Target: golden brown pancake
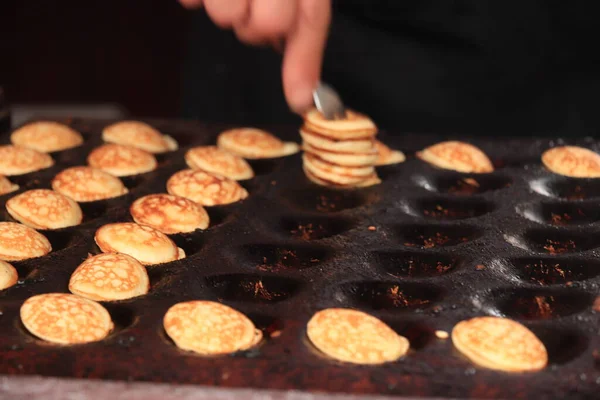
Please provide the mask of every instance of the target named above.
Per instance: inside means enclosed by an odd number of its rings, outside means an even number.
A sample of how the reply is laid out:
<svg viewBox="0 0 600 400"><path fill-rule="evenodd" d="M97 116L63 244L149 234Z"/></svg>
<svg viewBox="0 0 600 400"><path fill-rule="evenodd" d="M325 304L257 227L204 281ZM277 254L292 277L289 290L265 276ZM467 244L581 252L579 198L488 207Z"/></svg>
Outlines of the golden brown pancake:
<svg viewBox="0 0 600 400"><path fill-rule="evenodd" d="M319 162L317 157L312 156L308 153L304 153L303 158L303 167L314 176L320 179L342 185L354 185L363 181L375 173L374 169L367 175L363 175L361 176L354 172L352 167L332 166L335 170L335 172L324 162ZM358 167L357 169L359 174L365 168Z"/></svg>
<svg viewBox="0 0 600 400"><path fill-rule="evenodd" d="M152 154L138 148L130 146L114 144L106 144L93 150L89 155L87 159L89 166L99 169L118 177L129 176L146 173L155 170L157 166L156 158Z"/></svg>
<svg viewBox="0 0 600 400"><path fill-rule="evenodd" d="M0 175L10 176L21 175L40 170L51 167L54 163L54 161L50 155L31 149L20 146L8 145L0 146Z"/></svg>
<svg viewBox="0 0 600 400"><path fill-rule="evenodd" d="M314 109L305 114L303 130L310 133L314 133L331 139L340 140L365 139L373 138L378 133L378 128L368 116L347 109L345 119L331 120L327 120L318 110Z"/></svg>
<svg viewBox="0 0 600 400"><path fill-rule="evenodd" d="M349 140L335 140L314 133L306 131L301 128L300 131L301 136L304 142L316 148L322 149L327 151L347 153L367 153L372 152L375 144L373 138Z"/></svg>
<svg viewBox="0 0 600 400"><path fill-rule="evenodd" d="M489 173L494 171L494 167L488 157L478 148L468 143L456 141L446 141L431 146L417 153L417 156L424 161L439 168L447 169L465 173Z"/></svg>
<svg viewBox="0 0 600 400"><path fill-rule="evenodd" d="M236 181L200 170L187 169L176 173L167 181L167 190L170 194L184 197L204 206L210 206L230 204L244 199L248 197L248 192L241 186Z"/></svg>
<svg viewBox="0 0 600 400"><path fill-rule="evenodd" d="M9 261L18 261L43 256L49 253L52 249L51 244L45 236L31 228L21 224L12 222L0 222L0 260Z"/></svg>
<svg viewBox="0 0 600 400"><path fill-rule="evenodd" d="M88 202L108 199L118 197L128 193L128 189L123 184L120 179L110 174L99 169L82 166L67 168L56 175L52 182L52 188L56 191L69 197L78 202Z"/></svg>
<svg viewBox="0 0 600 400"><path fill-rule="evenodd" d="M244 180L254 178L254 173L250 165L241 157L227 151L221 149L216 146L200 146L188 150L185 155L185 159L188 166L193 169L200 169L212 173L226 177L233 180Z"/></svg>
<svg viewBox="0 0 600 400"><path fill-rule="evenodd" d="M311 343L319 350L329 357L340 361L358 364L379 364L396 361L407 353L409 349L409 340L399 335L387 325L377 318L357 310L338 308L331 308L317 312L310 320L307 325L307 335Z"/></svg>
<svg viewBox="0 0 600 400"><path fill-rule="evenodd" d="M375 145L379 155L375 165L379 166L386 165L395 164L405 162L406 158L403 152L396 150L391 149L380 141L376 139Z"/></svg>
<svg viewBox="0 0 600 400"><path fill-rule="evenodd" d="M83 143L83 139L80 133L69 127L60 123L48 121L38 121L26 125L14 131L11 135L11 141L14 145L26 147L40 152L47 153L65 150L79 146Z"/></svg>
<svg viewBox="0 0 600 400"><path fill-rule="evenodd" d="M574 146L562 146L550 149L543 153L542 160L547 169L554 173L566 176L580 178L596 178L600 177L600 155L597 153L585 148Z"/></svg>
<svg viewBox="0 0 600 400"><path fill-rule="evenodd" d="M371 166L357 167L349 167L332 164L327 162L320 159L316 156L312 154L308 153L303 153L303 159L304 165L310 164L319 169L333 174L352 177L363 178L371 176L376 172L375 167Z"/></svg>
<svg viewBox="0 0 600 400"><path fill-rule="evenodd" d="M19 185L12 183L9 179L2 175L0 175L0 196L3 195L11 193L19 189Z"/></svg>
<svg viewBox="0 0 600 400"><path fill-rule="evenodd" d="M222 132L217 139L217 144L219 148L247 159L273 158L286 156L299 152L299 147L296 143L290 142L284 142L270 133L263 130L252 128L236 128Z"/></svg>
<svg viewBox="0 0 600 400"><path fill-rule="evenodd" d="M147 294L149 290L149 278L144 266L134 258L125 254L112 254L108 253L93 256L85 260L72 274L69 283L69 290L74 294L96 301L112 301L128 299Z"/></svg>
<svg viewBox="0 0 600 400"><path fill-rule="evenodd" d="M381 183L380 179L376 173L372 175L357 183L350 185L344 185L322 179L314 175L303 166L303 170L307 178L312 182L318 185L328 187L334 189L344 189L363 188L376 185Z"/></svg>
<svg viewBox="0 0 600 400"><path fill-rule="evenodd" d="M141 263L145 265L151 265L165 263L177 260L185 257L185 253L167 236L161 232L149 226L145 226L134 223L111 223L103 226L96 231L95 237L95 241L99 248L105 253L120 253L128 255L136 259Z"/></svg>
<svg viewBox="0 0 600 400"><path fill-rule="evenodd" d="M15 285L18 280L18 274L15 268L10 264L4 261L0 261L0 291L8 288Z"/></svg>
<svg viewBox="0 0 600 400"><path fill-rule="evenodd" d="M228 354L249 349L258 343L262 337L262 332L256 329L252 321L243 314L225 305L210 301L189 301L176 304L169 309L165 315L163 321L164 328L167 334L179 348L205 355L211 355Z"/></svg>
<svg viewBox="0 0 600 400"><path fill-rule="evenodd" d="M374 166L378 158L378 153L374 147L372 152L364 153L344 153L327 151L322 149L318 149L304 142L303 147L304 151L318 157L322 160L339 166L356 167Z"/></svg>
<svg viewBox="0 0 600 400"><path fill-rule="evenodd" d="M186 198L167 194L151 194L138 199L130 206L130 212L135 222L141 225L145 225L150 226L166 234L173 234L191 232L197 229L207 229L210 221L209 216L205 209L200 205Z"/></svg>
<svg viewBox="0 0 600 400"><path fill-rule="evenodd" d="M83 217L82 210L76 202L69 198L61 194L51 190L45 189L34 189L22 193L9 199L6 204L6 209L11 216L18 221L26 225L35 229L57 229L79 225L82 221Z"/></svg>
<svg viewBox="0 0 600 400"><path fill-rule="evenodd" d="M506 318L490 317L478 317L458 323L452 331L452 340L455 347L463 354L476 364L486 368L511 372L526 372L542 370L547 364L548 360L547 352L543 344L531 331L521 324Z"/></svg>
<svg viewBox="0 0 600 400"><path fill-rule="evenodd" d="M136 147L151 153L162 153L177 150L178 146L177 142L169 136L163 134L148 124L138 121L123 121L105 127L102 133L102 137L105 142L131 146Z"/></svg>
<svg viewBox="0 0 600 400"><path fill-rule="evenodd" d="M43 340L64 345L86 343L103 340L113 330L114 326L110 315L106 309L98 303L72 294L60 293L48 293L31 297L24 302L20 310L21 321L27 330L33 335Z"/></svg>

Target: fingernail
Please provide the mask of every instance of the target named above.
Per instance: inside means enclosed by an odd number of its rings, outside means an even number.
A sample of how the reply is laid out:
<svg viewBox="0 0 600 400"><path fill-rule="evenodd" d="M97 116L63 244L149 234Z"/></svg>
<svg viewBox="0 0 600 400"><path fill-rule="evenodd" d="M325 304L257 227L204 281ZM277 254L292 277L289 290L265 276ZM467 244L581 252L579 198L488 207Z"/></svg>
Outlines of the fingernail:
<svg viewBox="0 0 600 400"><path fill-rule="evenodd" d="M313 91L310 87L303 86L293 91L290 95L288 99L289 104L290 108L294 113L301 114L303 113L313 106Z"/></svg>

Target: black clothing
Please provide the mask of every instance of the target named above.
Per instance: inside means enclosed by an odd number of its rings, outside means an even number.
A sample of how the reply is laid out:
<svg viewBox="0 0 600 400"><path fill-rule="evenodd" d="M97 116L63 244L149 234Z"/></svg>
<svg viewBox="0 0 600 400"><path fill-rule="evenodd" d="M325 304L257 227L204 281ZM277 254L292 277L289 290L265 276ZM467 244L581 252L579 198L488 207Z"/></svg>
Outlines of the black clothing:
<svg viewBox="0 0 600 400"><path fill-rule="evenodd" d="M588 2L565 3L552 0L509 2L473 0L334 0L334 15L324 63L323 80L336 88L348 106L371 116L379 126L399 131L523 135L559 132L571 135L595 135L600 129L600 119L593 96L600 88L599 56L592 45L600 27ZM185 69L184 97L184 116L240 124L273 123L298 123L299 119L288 112L281 85L280 56L269 49L256 49L239 44L232 33L220 31L200 11L189 42L189 59Z"/></svg>

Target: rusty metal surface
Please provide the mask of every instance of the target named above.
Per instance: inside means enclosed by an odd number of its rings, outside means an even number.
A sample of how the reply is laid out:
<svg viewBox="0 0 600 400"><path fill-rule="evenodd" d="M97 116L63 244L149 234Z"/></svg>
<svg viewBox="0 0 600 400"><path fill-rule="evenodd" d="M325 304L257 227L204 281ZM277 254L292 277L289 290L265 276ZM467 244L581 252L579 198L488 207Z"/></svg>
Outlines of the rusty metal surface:
<svg viewBox="0 0 600 400"><path fill-rule="evenodd" d="M56 250L45 258L14 263L20 274L20 284L0 293L0 372L4 389L14 387L13 377L36 376L91 379L78 385L87 390L124 384L98 381L136 381L198 386L209 393L232 393L229 388L426 397L537 398L594 396L600 383L600 362L596 359L600 321L592 306L599 292L600 181L561 178L545 171L538 161L542 151L556 142L546 139L470 140L492 157L498 171L475 177L434 169L411 157L403 164L378 169L384 184L358 191L334 192L311 184L302 176L300 156L252 162L258 177L243 183L251 195L244 203L209 209L213 224L207 231L172 237L189 254L186 259L150 268L151 291L147 296L107 305L117 328L104 342L68 347L49 346L25 332L17 313L23 300L36 293L67 290L69 275L88 254L99 252L93 242L94 229L109 221L130 221L127 208L133 199L149 193L164 192L167 177L185 167L183 156L187 146L213 143L222 127L181 121L150 121L179 140L182 148L175 153L159 156L160 168L154 172L125 180L131 192L122 198L82 206L86 217L82 226L46 233ZM398 362L376 367L354 366L331 361L318 354L305 340L305 324L317 309L334 306L357 307L379 317L411 341L411 352ZM453 349L450 340L436 339L435 330L449 331L461 319L487 314L508 316L524 322L542 339L549 351L550 366L537 374L507 374L476 368ZM205 358L178 350L162 331L162 317L169 306L188 299L217 299L246 313L265 334L265 341L256 349L227 357ZM100 130L108 121L76 120L68 121L87 136L85 147L54 154L58 164L49 170L14 178L23 188L48 187L51 178L66 166L83 164L89 151L100 143ZM441 139L434 135L383 135L385 142L410 154ZM272 127L280 137L299 140L295 127ZM64 388L72 381L32 378L33 382ZM597 142L581 138L579 143L598 150ZM206 387L221 387L224 392L213 392ZM0 197L1 208L11 195ZM5 211L2 220L11 220Z"/></svg>

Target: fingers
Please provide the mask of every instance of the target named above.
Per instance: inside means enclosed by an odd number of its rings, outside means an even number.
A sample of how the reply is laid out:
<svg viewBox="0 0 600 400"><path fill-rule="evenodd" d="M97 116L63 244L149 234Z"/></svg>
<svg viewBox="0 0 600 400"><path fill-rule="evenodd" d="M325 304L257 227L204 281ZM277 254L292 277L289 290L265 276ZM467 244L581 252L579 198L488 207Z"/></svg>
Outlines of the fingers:
<svg viewBox="0 0 600 400"><path fill-rule="evenodd" d="M190 9L196 9L202 7L203 1L204 0L179 0L180 4L184 7Z"/></svg>
<svg viewBox="0 0 600 400"><path fill-rule="evenodd" d="M294 27L297 13L297 0L251 0L248 17L245 21L234 26L237 37L242 41L251 44L259 44L276 42L280 38L287 36Z"/></svg>
<svg viewBox="0 0 600 400"><path fill-rule="evenodd" d="M298 8L297 23L294 29L287 38L282 69L284 90L286 98L291 109L297 113L301 113L313 105L312 93L320 78L324 52L331 18L331 9L330 0L298 0Z"/></svg>
<svg viewBox="0 0 600 400"><path fill-rule="evenodd" d="M205 0L203 1L206 11L215 24L222 28L230 28L238 24L243 24L247 17L249 12L249 8L250 0Z"/></svg>

